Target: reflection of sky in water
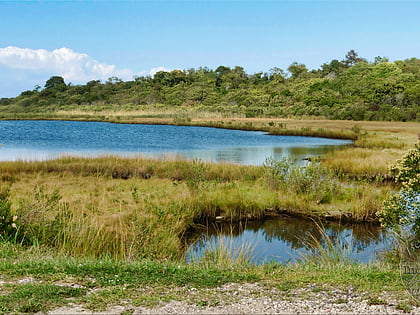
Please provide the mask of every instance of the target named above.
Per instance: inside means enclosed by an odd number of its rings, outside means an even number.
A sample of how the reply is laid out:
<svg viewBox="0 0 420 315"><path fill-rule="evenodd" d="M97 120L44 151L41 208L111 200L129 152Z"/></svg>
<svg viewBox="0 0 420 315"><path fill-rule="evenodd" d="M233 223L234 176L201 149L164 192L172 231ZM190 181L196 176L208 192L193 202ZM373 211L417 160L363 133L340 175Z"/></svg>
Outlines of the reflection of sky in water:
<svg viewBox="0 0 420 315"><path fill-rule="evenodd" d="M90 122L42 121L0 121L0 153L0 160L42 160L49 159L62 155L72 155L95 156L103 154L111 154L128 155L141 154L151 157L174 156L190 158L198 158L205 161L226 162L249 164L262 164L268 156L278 159L292 155L300 159L311 156L319 155L352 142L347 141L318 138L286 136L270 136L262 132L255 132L199 127L117 124Z"/></svg>
<svg viewBox="0 0 420 315"><path fill-rule="evenodd" d="M205 161L224 162L229 162L252 165L258 165L263 163L267 157L272 157L278 160L287 157L295 157L298 161L311 156L318 156L331 151L334 147L330 146L312 146L314 147L307 146L302 148L300 147L249 147L227 148L220 150L192 151L180 152L179 154L188 158L199 158Z"/></svg>
<svg viewBox="0 0 420 315"><path fill-rule="evenodd" d="M187 260L196 259L202 256L205 251L217 248L220 241L234 251L244 246L251 249L253 263L260 263L273 261L284 263L296 261L304 253L308 253L305 246L312 236L322 241L323 239L316 225L313 221L295 218L282 218L263 221L251 221L246 223L246 227L242 228L237 225L224 224L215 228L207 227L206 231L192 236L187 251ZM389 248L390 242L390 237L386 231L375 225L361 224L343 226L336 223L331 223L324 226L326 233L331 240L340 240L336 243L342 245L349 244L350 258L359 262L368 262L377 259L377 255Z"/></svg>

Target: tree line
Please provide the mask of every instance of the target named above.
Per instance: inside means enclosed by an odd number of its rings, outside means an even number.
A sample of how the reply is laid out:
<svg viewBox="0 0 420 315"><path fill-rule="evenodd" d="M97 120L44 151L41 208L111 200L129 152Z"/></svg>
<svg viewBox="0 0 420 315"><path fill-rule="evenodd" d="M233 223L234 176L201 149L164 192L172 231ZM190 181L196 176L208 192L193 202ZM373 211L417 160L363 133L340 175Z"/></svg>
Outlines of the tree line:
<svg viewBox="0 0 420 315"><path fill-rule="evenodd" d="M350 50L341 61L336 59L322 65L319 69L309 70L305 64L294 62L287 69L273 68L266 72L249 74L240 66L233 67L220 66L215 69L204 67L196 69L161 71L152 76L139 76L130 81L124 81L114 76L105 81L92 80L83 85L66 84L62 77L54 76L47 80L43 88L37 86L32 90L24 91L17 97L0 99L0 111L13 112L35 112L56 110L88 105L94 108L101 106L125 109L140 109L144 106L151 106L155 105L192 107L203 110L243 114L248 117L275 117L318 116L329 119L353 120L420 121L420 59L415 58L391 62L386 57L376 57L372 62L360 57L354 50Z"/></svg>

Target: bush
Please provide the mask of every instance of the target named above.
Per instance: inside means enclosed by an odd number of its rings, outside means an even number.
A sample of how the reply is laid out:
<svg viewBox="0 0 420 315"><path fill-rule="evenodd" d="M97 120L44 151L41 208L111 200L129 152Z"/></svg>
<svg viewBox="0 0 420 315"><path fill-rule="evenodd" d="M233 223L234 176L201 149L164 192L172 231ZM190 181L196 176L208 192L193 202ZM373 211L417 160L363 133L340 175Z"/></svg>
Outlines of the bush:
<svg viewBox="0 0 420 315"><path fill-rule="evenodd" d="M337 192L339 187L331 172L318 163L316 162L311 162L307 167L301 167L296 165L296 161L290 160L286 158L279 161L277 161L272 158L267 158L264 165L267 171L268 184L273 188L277 188L301 195L306 195L309 200L314 200L319 204L324 203L328 203L332 200L333 194Z"/></svg>
<svg viewBox="0 0 420 315"><path fill-rule="evenodd" d="M380 218L382 225L392 228L399 233L406 232L409 238L418 241L420 240L420 146L416 145L414 149L410 150L406 155L393 166L390 169L395 176L396 182L401 183L402 187L400 191L389 196L389 198L385 201L382 210L377 214Z"/></svg>

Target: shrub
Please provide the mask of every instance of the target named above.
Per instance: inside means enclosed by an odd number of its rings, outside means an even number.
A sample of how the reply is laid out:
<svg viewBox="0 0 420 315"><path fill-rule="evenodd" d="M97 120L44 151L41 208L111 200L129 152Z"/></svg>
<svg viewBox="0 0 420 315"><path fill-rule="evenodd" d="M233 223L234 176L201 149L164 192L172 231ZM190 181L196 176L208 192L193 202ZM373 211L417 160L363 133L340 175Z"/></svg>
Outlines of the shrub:
<svg viewBox="0 0 420 315"><path fill-rule="evenodd" d="M274 188L278 188L300 195L305 195L308 199L316 201L318 204L330 202L334 193L337 193L339 187L331 172L318 163L316 162L311 162L307 167L301 167L296 164L296 161L290 160L286 158L279 161L277 161L272 158L267 158L264 165L267 171L267 176L269 185Z"/></svg>
<svg viewBox="0 0 420 315"><path fill-rule="evenodd" d="M382 210L377 214L380 218L382 225L392 228L401 234L404 231L409 234L408 238L420 241L420 146L416 145L414 149L411 150L390 169L395 176L396 182L401 183L402 187L400 191L389 196L385 201Z"/></svg>

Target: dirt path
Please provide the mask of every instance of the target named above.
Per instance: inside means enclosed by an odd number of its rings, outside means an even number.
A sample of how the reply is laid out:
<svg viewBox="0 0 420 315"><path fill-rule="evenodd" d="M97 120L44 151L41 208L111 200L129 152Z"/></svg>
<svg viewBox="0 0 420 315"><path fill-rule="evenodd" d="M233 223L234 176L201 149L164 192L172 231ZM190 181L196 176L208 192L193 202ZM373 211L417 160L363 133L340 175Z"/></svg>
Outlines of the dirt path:
<svg viewBox="0 0 420 315"><path fill-rule="evenodd" d="M206 289L184 288L181 300L158 301L157 305L148 307L144 306L134 306L132 301L128 298L125 302L102 311L92 312L78 305L70 305L53 310L48 314L400 314L404 313L415 314L420 314L420 307L408 307L385 292L377 296L371 296L368 292L362 293L355 293L353 289L349 288L345 291L337 289L310 285L304 288L287 291L283 291L254 283L252 284L229 284L218 288ZM173 294L174 289L170 289L166 294Z"/></svg>

